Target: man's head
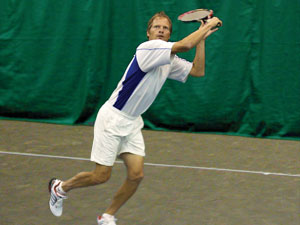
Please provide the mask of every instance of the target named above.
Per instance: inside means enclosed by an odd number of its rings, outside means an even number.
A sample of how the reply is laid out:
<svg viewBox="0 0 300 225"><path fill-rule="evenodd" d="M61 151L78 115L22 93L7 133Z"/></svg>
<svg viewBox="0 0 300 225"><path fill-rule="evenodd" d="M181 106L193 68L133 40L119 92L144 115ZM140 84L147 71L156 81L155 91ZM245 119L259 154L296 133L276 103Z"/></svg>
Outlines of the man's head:
<svg viewBox="0 0 300 225"><path fill-rule="evenodd" d="M147 36L149 40L160 39L166 41L168 41L172 32L172 22L170 18L162 11L157 13L148 21L147 34Z"/></svg>

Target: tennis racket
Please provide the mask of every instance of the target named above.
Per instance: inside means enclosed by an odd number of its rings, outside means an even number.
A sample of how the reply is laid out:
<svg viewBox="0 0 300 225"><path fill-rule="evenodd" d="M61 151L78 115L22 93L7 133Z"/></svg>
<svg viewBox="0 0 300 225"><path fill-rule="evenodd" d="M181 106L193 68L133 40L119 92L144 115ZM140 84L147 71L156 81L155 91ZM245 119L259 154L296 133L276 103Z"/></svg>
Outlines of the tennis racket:
<svg viewBox="0 0 300 225"><path fill-rule="evenodd" d="M196 9L184 13L178 16L178 20L182 21L183 22L200 22L202 20L204 22L208 21L206 20L213 17L213 12L212 10L204 9ZM221 25L221 23L218 23L216 27L220 27Z"/></svg>

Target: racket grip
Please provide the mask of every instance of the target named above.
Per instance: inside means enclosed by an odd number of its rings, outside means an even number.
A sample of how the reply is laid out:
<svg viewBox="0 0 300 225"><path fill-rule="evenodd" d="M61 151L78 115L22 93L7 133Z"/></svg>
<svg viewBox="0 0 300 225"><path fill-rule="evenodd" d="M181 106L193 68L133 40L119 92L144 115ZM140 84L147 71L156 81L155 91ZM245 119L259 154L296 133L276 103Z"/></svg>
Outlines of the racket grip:
<svg viewBox="0 0 300 225"><path fill-rule="evenodd" d="M214 27L210 29L213 30L217 28L221 27L221 23L220 22Z"/></svg>
<svg viewBox="0 0 300 225"><path fill-rule="evenodd" d="M221 22L218 22L216 26L211 29L212 31L214 29L222 26ZM206 23L209 18L207 17L206 17L201 20L205 23Z"/></svg>

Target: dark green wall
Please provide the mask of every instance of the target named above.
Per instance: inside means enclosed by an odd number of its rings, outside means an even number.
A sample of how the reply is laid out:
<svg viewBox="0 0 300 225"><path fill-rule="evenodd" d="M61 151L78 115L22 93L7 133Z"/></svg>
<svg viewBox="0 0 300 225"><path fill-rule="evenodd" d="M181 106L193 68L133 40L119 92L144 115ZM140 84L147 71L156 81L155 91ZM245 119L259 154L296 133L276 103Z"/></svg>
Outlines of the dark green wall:
<svg viewBox="0 0 300 225"><path fill-rule="evenodd" d="M178 41L198 28L198 24L185 24L177 21L177 16L185 11L197 8L209 8L214 10L215 14L223 20L223 27L206 40L206 76L202 78L189 78L185 85L174 81L167 81L155 102L143 116L147 127L206 132L223 132L232 134L262 137L300 137L300 0L294 0L214 0L192 1L172 0L163 1L149 0L131 0L127 1L111 0L0 0L0 116L4 119L21 119L65 124L92 123L95 119L98 108L104 103L114 89L135 52L135 48L146 39L146 28L148 19L156 12L163 10L173 19L173 33L170 41ZM193 59L194 51L179 56L189 60Z"/></svg>

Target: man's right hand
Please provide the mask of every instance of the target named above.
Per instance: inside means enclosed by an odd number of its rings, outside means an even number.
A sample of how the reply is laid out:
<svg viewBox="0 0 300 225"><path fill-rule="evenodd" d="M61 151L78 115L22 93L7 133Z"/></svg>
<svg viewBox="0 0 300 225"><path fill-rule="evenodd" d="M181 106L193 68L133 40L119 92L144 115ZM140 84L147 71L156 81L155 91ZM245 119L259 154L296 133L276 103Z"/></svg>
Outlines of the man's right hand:
<svg viewBox="0 0 300 225"><path fill-rule="evenodd" d="M222 22L218 17L214 17L210 19L209 19L206 21L205 26L210 26L212 30L213 29L214 29L218 27L222 26Z"/></svg>

